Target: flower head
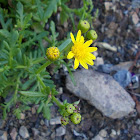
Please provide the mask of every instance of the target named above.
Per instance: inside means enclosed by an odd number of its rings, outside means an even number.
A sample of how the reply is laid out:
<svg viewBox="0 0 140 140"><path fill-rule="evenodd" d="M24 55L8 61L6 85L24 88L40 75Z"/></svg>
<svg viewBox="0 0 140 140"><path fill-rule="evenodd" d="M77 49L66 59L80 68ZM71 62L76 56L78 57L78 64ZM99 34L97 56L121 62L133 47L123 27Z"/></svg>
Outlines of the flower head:
<svg viewBox="0 0 140 140"><path fill-rule="evenodd" d="M60 55L60 52L58 48L53 46L53 47L48 48L46 52L46 57L47 55L48 59L53 60L53 61L58 59Z"/></svg>
<svg viewBox="0 0 140 140"><path fill-rule="evenodd" d="M68 104L66 107L66 111L70 114L72 114L75 109L75 108L72 104Z"/></svg>
<svg viewBox="0 0 140 140"><path fill-rule="evenodd" d="M85 37L81 36L81 30L79 30L77 34L76 41L73 34L71 33L70 32L71 39L74 45L72 47L70 52L68 53L67 58L68 59L70 59L74 57L75 58L74 65L74 69L77 69L79 65L79 63L86 69L88 69L88 65L86 64L92 65L94 64L93 60L97 59L96 58L91 52L93 52L97 50L97 48L95 47L88 47L94 42L91 40L89 40L84 43L84 38Z"/></svg>
<svg viewBox="0 0 140 140"><path fill-rule="evenodd" d="M73 123L75 124L79 124L81 121L81 115L78 113L73 113L70 118Z"/></svg>
<svg viewBox="0 0 140 140"><path fill-rule="evenodd" d="M61 124L63 125L67 125L69 122L69 118L67 117L63 117L65 118L61 118Z"/></svg>

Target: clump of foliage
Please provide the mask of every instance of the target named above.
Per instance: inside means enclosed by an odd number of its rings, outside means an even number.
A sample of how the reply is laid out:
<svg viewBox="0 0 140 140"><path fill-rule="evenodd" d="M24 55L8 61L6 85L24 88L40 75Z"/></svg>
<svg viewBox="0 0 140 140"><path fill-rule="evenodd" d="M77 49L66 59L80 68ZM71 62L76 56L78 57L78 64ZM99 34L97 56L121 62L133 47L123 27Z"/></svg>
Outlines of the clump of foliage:
<svg viewBox="0 0 140 140"><path fill-rule="evenodd" d="M54 102L60 107L60 112L63 117L62 124L68 124L63 121L67 117L71 115L72 121L73 123L77 124L81 121L76 122L74 116L78 117L80 121L81 120L80 115L77 109L73 108L74 112L70 113L72 111L68 107L69 104L65 101L62 105L55 97L57 93L54 83L51 78L50 73L46 69L46 67L53 63L54 63L56 67L55 70L57 71L60 67L60 65L65 65L68 70L73 82L73 78L70 65L65 62L64 59L68 53L72 45L71 38L66 38L63 40L58 41L57 38L59 34L56 31L56 24L51 17L57 12L58 6L61 10L60 13L60 17L62 25L70 17L73 24L73 28L75 29L74 15L76 15L81 19L87 19L91 22L95 17L91 17L91 12L93 8L92 0L83 0L83 7L76 9L70 9L66 3L70 0L9 0L7 1L1 0L0 4L2 8L0 8L0 98L2 98L6 101L0 103L0 107L3 111L3 118L6 118L7 114L10 110L19 118L22 111L30 109L29 103L35 104L39 105L37 112L38 113L42 112L44 117L47 119L51 119L50 108ZM52 46L57 46L60 52L60 56L53 60L46 58L46 49ZM44 28L46 23L49 23L51 29L47 32ZM62 114L67 110L69 115L66 116ZM44 46L43 41L48 42L48 46ZM11 97L6 100L9 95ZM70 105L75 105L74 103Z"/></svg>

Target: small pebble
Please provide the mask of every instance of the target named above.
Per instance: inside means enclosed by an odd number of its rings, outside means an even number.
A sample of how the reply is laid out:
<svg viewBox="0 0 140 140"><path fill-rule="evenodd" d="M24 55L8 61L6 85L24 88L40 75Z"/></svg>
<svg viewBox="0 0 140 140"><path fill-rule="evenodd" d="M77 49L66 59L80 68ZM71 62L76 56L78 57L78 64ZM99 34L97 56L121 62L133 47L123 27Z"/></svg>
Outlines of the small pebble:
<svg viewBox="0 0 140 140"><path fill-rule="evenodd" d="M56 136L61 136L65 135L66 131L66 129L65 128L61 126L62 127L57 128L56 131Z"/></svg>
<svg viewBox="0 0 140 140"><path fill-rule="evenodd" d="M113 137L115 137L117 134L115 130L113 129L112 128L110 136Z"/></svg>
<svg viewBox="0 0 140 140"><path fill-rule="evenodd" d="M61 117L57 117L50 120L50 125L62 124L61 123Z"/></svg>
<svg viewBox="0 0 140 140"><path fill-rule="evenodd" d="M131 73L129 71L125 70L119 70L118 72L113 75L114 79L123 87L125 87L129 85L131 81Z"/></svg>
<svg viewBox="0 0 140 140"><path fill-rule="evenodd" d="M107 135L107 131L104 129L102 129L99 133L100 136L105 138Z"/></svg>
<svg viewBox="0 0 140 140"><path fill-rule="evenodd" d="M109 74L111 71L111 67L114 65L110 64L102 64L104 65L99 65L98 67L98 71Z"/></svg>
<svg viewBox="0 0 140 140"><path fill-rule="evenodd" d="M11 140L16 140L17 135L17 131L16 128L13 128L10 134L11 138L13 139Z"/></svg>
<svg viewBox="0 0 140 140"><path fill-rule="evenodd" d="M21 135L22 137L23 138L28 138L29 137L29 133L26 127L25 126L21 126L19 130L20 137Z"/></svg>

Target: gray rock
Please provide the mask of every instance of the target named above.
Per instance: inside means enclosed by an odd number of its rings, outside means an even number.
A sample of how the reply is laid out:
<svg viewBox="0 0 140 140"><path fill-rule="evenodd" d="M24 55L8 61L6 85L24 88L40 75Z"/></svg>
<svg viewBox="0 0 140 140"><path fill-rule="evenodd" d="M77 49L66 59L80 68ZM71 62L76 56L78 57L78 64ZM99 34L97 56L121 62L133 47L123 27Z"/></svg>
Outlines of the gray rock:
<svg viewBox="0 0 140 140"><path fill-rule="evenodd" d="M121 70L119 71L113 75L114 79L123 87L124 87L128 86L131 82L131 73L129 71L125 70Z"/></svg>
<svg viewBox="0 0 140 140"><path fill-rule="evenodd" d="M60 127L56 129L56 136L61 136L65 135L66 131L67 130L63 127Z"/></svg>
<svg viewBox="0 0 140 140"><path fill-rule="evenodd" d="M107 135L107 131L104 129L102 129L99 133L100 136L105 138Z"/></svg>
<svg viewBox="0 0 140 140"><path fill-rule="evenodd" d="M51 137L52 140L56 139L55 138L55 132L53 132L50 137Z"/></svg>
<svg viewBox="0 0 140 140"><path fill-rule="evenodd" d="M46 139L40 136L41 135L37 135L33 138L36 140L46 140Z"/></svg>
<svg viewBox="0 0 140 140"><path fill-rule="evenodd" d="M17 134L17 132L16 128L13 128L10 134L12 140L16 140Z"/></svg>
<svg viewBox="0 0 140 140"><path fill-rule="evenodd" d="M137 119L136 122L136 124L140 126L140 119Z"/></svg>
<svg viewBox="0 0 140 140"><path fill-rule="evenodd" d="M73 134L78 137L83 137L85 139L83 140L87 140L88 139L84 133L79 133L75 130L73 130Z"/></svg>
<svg viewBox="0 0 140 140"><path fill-rule="evenodd" d="M74 74L75 80L77 84L77 86L74 86L69 77L66 78L66 86L68 90L69 90L77 96L82 98L86 100L92 105L94 106L99 110L106 116L114 119L123 117L134 111L133 107L134 109L135 104L131 97L130 96L114 79L109 75L97 72L92 70L87 70L84 69L77 71Z"/></svg>
<svg viewBox="0 0 140 140"><path fill-rule="evenodd" d="M132 0L132 7L135 8L139 8L140 6L140 1L138 0Z"/></svg>
<svg viewBox="0 0 140 140"><path fill-rule="evenodd" d="M111 67L111 71L116 71L126 69L124 70L129 70L129 68L133 65L133 61L129 61L125 62L122 62L118 64Z"/></svg>
<svg viewBox="0 0 140 140"><path fill-rule="evenodd" d="M29 137L29 133L26 127L25 126L21 126L19 132L20 136L22 136L22 138L28 138Z"/></svg>
<svg viewBox="0 0 140 140"><path fill-rule="evenodd" d="M5 122L3 119L0 119L0 128L1 130L4 126Z"/></svg>
<svg viewBox="0 0 140 140"><path fill-rule="evenodd" d="M139 76L138 75L134 75L131 80L132 84L132 88L134 89L138 88L140 84L139 81Z"/></svg>
<svg viewBox="0 0 140 140"><path fill-rule="evenodd" d="M50 125L62 124L61 123L61 117L57 117L50 120Z"/></svg>
<svg viewBox="0 0 140 140"><path fill-rule="evenodd" d="M32 128L33 135L35 136L39 134L39 133L38 129L34 128Z"/></svg>
<svg viewBox="0 0 140 140"><path fill-rule="evenodd" d="M99 135L96 136L90 140L106 140L104 138Z"/></svg>
<svg viewBox="0 0 140 140"><path fill-rule="evenodd" d="M100 72L107 73L108 75L111 71L111 67L114 65L110 64L102 64L104 65L99 65L97 70Z"/></svg>
<svg viewBox="0 0 140 140"><path fill-rule="evenodd" d="M117 132L113 129L112 128L110 136L113 138L114 137L117 135Z"/></svg>
<svg viewBox="0 0 140 140"><path fill-rule="evenodd" d="M7 140L7 132L5 131L0 130L0 140Z"/></svg>
<svg viewBox="0 0 140 140"><path fill-rule="evenodd" d="M117 52L117 48L112 46L109 44L105 42L95 42L94 45L95 46L105 49L115 52Z"/></svg>
<svg viewBox="0 0 140 140"><path fill-rule="evenodd" d="M140 136L138 135L136 135L135 138L135 140L140 140Z"/></svg>
<svg viewBox="0 0 140 140"><path fill-rule="evenodd" d="M99 67L97 66L102 65L104 64L104 61L102 57L97 57L95 61L94 62L95 66Z"/></svg>
<svg viewBox="0 0 140 140"><path fill-rule="evenodd" d="M50 124L49 125L49 120L45 119L45 124L48 128Z"/></svg>

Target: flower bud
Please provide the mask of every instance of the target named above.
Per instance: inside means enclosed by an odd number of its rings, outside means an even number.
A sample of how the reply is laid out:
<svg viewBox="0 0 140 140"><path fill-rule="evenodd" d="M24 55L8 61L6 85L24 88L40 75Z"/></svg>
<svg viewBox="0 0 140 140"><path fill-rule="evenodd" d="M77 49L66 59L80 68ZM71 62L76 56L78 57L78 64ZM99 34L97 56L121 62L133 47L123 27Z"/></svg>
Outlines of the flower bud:
<svg viewBox="0 0 140 140"><path fill-rule="evenodd" d="M78 25L78 30L81 30L82 33L86 33L89 29L90 27L90 23L89 25L88 21L84 20L80 20L79 24Z"/></svg>
<svg viewBox="0 0 140 140"><path fill-rule="evenodd" d="M70 118L73 123L75 124L79 124L81 121L81 115L78 113L73 113Z"/></svg>
<svg viewBox="0 0 140 140"><path fill-rule="evenodd" d="M75 109L75 107L71 104L70 104L66 106L66 111L70 114L72 114Z"/></svg>
<svg viewBox="0 0 140 140"><path fill-rule="evenodd" d="M65 117L63 118L61 118L61 124L63 125L67 125L69 122L69 118Z"/></svg>
<svg viewBox="0 0 140 140"><path fill-rule="evenodd" d="M95 40L96 40L98 36L95 30L91 30L87 32L86 38L90 40L90 39L94 41Z"/></svg>
<svg viewBox="0 0 140 140"><path fill-rule="evenodd" d="M46 55L48 59L54 61L58 59L60 55L60 52L58 48L53 46L53 47L48 48L46 52Z"/></svg>

